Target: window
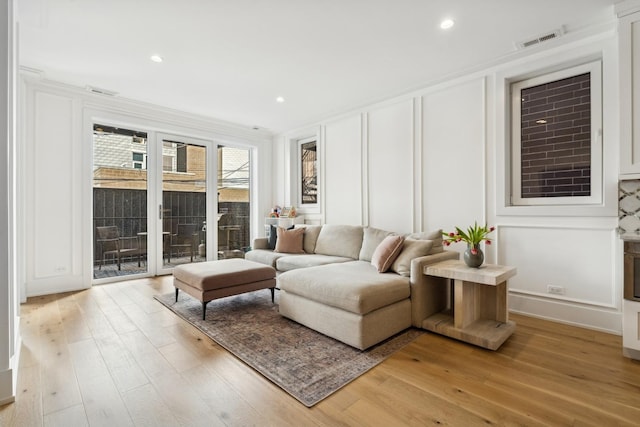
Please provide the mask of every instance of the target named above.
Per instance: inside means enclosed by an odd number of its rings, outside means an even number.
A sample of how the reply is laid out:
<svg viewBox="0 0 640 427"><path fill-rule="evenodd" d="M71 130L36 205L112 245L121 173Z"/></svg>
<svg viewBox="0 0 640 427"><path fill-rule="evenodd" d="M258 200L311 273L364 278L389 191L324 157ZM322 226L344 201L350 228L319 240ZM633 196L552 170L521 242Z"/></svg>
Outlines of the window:
<svg viewBox="0 0 640 427"><path fill-rule="evenodd" d="M132 155L132 165L134 169L146 169L147 156L146 153L138 152L133 152Z"/></svg>
<svg viewBox="0 0 640 427"><path fill-rule="evenodd" d="M166 172L173 172L174 170L174 161L175 157L170 155L164 155L164 153L162 157L163 159L163 171Z"/></svg>
<svg viewBox="0 0 640 427"><path fill-rule="evenodd" d="M601 131L602 125L601 62L597 61L590 63L516 82L511 84L512 132L512 171L511 205L568 205L601 203L602 161Z"/></svg>
<svg viewBox="0 0 640 427"><path fill-rule="evenodd" d="M299 150L300 172L300 201L302 206L309 205L314 205L318 203L318 197L317 148L316 139L300 141Z"/></svg>

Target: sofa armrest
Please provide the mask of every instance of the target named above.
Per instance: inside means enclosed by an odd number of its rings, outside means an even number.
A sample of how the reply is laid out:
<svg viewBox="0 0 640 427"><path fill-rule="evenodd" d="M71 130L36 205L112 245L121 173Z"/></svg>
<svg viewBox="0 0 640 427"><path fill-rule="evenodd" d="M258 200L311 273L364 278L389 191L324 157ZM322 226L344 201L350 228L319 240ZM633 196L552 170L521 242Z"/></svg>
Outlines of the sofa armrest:
<svg viewBox="0 0 640 427"><path fill-rule="evenodd" d="M458 252L445 250L445 251L430 255L413 259L411 263L410 283L411 289L412 325L416 327L422 328L422 323L424 319L445 309L447 304L447 294L446 289L447 279L432 276L428 276L423 273L425 266L449 259L459 259L460 254Z"/></svg>
<svg viewBox="0 0 640 427"><path fill-rule="evenodd" d="M253 242L253 249L269 249L268 244L268 238L264 237L258 237L260 238L255 238Z"/></svg>

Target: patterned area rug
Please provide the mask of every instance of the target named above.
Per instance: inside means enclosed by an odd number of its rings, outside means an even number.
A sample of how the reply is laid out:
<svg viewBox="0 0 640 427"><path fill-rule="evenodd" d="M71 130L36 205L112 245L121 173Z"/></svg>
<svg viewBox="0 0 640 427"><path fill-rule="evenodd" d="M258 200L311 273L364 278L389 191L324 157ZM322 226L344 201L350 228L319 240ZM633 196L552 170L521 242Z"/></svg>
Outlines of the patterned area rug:
<svg viewBox="0 0 640 427"><path fill-rule="evenodd" d="M308 407L314 405L380 363L394 352L406 345L424 332L416 329L409 329L365 351L361 351L312 330L281 316L278 312L276 291L276 304L271 303L269 289L211 301L207 306L206 320L202 320L201 303L181 291L176 304L174 293L154 297L160 302L206 334L212 339Z"/></svg>

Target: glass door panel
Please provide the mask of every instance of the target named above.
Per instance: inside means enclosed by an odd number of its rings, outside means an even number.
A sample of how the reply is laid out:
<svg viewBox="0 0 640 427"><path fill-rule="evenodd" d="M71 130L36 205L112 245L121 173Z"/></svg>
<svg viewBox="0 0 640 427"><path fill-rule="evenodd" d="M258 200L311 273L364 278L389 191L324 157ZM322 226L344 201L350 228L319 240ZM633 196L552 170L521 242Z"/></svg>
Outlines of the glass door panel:
<svg viewBox="0 0 640 427"><path fill-rule="evenodd" d="M242 258L250 245L250 169L250 149L223 146L219 145L217 151L218 165L217 169L218 197L217 231L218 235L218 259L231 258Z"/></svg>
<svg viewBox="0 0 640 427"><path fill-rule="evenodd" d="M148 185L147 162L147 133L140 131L98 124L93 125L93 234L93 273L94 279L103 279L147 273L147 205Z"/></svg>
<svg viewBox="0 0 640 427"><path fill-rule="evenodd" d="M162 221L162 236L159 241L162 248L162 268L166 270L181 264L206 261L207 178L207 150L206 143L201 144L195 144L179 138L164 137L162 141L162 199L160 217Z"/></svg>

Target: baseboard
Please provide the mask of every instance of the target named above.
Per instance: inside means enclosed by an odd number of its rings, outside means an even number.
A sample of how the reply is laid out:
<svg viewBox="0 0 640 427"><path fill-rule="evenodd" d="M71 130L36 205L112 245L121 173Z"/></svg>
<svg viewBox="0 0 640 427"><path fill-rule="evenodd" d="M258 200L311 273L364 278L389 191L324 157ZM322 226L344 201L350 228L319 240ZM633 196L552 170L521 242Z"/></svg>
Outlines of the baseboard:
<svg viewBox="0 0 640 427"><path fill-rule="evenodd" d="M528 295L516 294L509 294L509 309L511 312L544 319L566 324L618 335L622 335L622 314L621 310L609 309L602 307L592 306L558 300L546 299Z"/></svg>
<svg viewBox="0 0 640 427"><path fill-rule="evenodd" d="M26 287L26 291L27 297L46 295L84 290L91 287L91 282L87 283L82 277L75 276L59 278L59 277L48 279L43 279L27 282Z"/></svg>

